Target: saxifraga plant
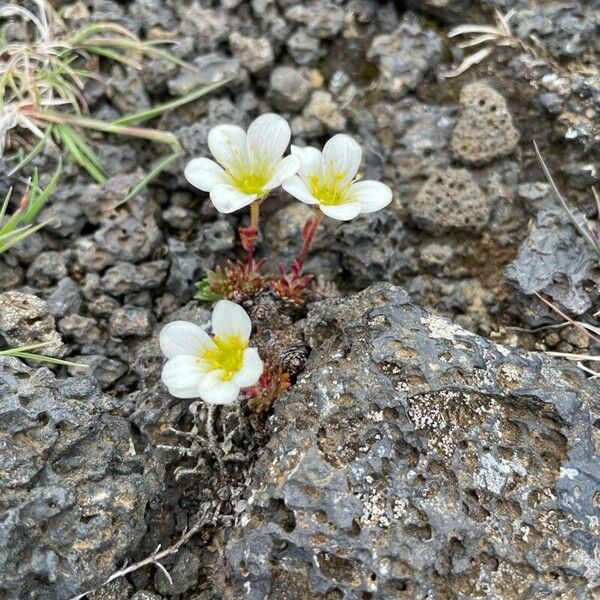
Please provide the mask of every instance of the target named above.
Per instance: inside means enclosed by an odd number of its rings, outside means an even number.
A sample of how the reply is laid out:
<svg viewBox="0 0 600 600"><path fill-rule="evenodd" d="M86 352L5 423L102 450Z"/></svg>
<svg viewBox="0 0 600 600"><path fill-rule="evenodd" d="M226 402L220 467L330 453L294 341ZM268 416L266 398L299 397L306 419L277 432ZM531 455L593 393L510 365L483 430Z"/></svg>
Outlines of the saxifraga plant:
<svg viewBox="0 0 600 600"><path fill-rule="evenodd" d="M85 129L145 139L167 145L172 152L156 164L142 180L131 189L123 200L128 200L179 157L183 151L174 133L137 126L163 113L199 98L220 86L224 81L200 87L180 98L107 123L87 116L88 109L83 93L85 82L100 77L97 67L100 58L141 70L144 57L159 58L191 70L189 65L158 45L166 42L143 41L120 24L109 22L93 23L70 32L47 0L33 0L37 13L19 4L9 4L0 8L0 20L22 19L31 30L30 40L11 39L10 23L5 24L0 31L0 157L7 148L16 152L9 158L17 162L9 174L15 174L49 146L57 147L59 156L66 153L96 181L102 183L107 180L107 174L98 156L85 138Z"/></svg>

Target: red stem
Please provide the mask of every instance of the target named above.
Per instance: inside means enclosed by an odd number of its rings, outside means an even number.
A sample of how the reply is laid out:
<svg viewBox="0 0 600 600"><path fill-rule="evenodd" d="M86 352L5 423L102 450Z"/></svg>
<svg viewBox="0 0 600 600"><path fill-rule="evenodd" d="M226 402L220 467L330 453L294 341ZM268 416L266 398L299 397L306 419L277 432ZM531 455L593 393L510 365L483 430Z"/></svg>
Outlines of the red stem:
<svg viewBox="0 0 600 600"><path fill-rule="evenodd" d="M304 239L302 248L297 258L293 264L293 276L298 277L301 275L309 250L315 234L318 227L323 218L323 214L317 207L315 210L315 214L312 218L305 226L303 237Z"/></svg>
<svg viewBox="0 0 600 600"><path fill-rule="evenodd" d="M247 265L250 270L253 270L255 265L254 258L254 250L259 231L260 201L255 201L250 206L250 225L247 227L241 227L239 228L243 248L247 251Z"/></svg>

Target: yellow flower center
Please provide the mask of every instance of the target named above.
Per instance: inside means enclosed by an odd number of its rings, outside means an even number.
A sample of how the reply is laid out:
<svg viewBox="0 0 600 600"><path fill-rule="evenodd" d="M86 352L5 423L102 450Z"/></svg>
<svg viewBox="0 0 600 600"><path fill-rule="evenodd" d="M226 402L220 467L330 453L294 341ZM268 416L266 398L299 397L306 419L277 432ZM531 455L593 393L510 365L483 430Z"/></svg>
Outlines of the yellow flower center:
<svg viewBox="0 0 600 600"><path fill-rule="evenodd" d="M319 200L320 203L326 205L339 205L345 203L347 199L347 191L350 186L351 182L345 184L341 184L340 180L344 177L344 173L335 173L333 176L324 180L316 174L309 177L309 181L312 195Z"/></svg>
<svg viewBox="0 0 600 600"><path fill-rule="evenodd" d="M241 369L243 362L243 353L247 346L247 342L236 336L232 336L225 338L217 337L212 338L216 347L206 351L201 355L201 359L209 363L214 370L224 370L223 381L231 380L234 375Z"/></svg>
<svg viewBox="0 0 600 600"><path fill-rule="evenodd" d="M237 172L231 174L235 186L242 192L246 194L255 194L260 197L265 194L264 187L269 179L269 174L264 170L256 171L244 170L240 170Z"/></svg>

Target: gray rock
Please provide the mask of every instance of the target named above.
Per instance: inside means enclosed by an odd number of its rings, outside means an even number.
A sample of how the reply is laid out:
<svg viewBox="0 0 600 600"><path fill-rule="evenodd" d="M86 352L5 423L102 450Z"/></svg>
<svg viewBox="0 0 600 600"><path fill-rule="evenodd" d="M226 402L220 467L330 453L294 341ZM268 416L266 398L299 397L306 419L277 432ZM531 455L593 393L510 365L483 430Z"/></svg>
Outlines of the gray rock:
<svg viewBox="0 0 600 600"><path fill-rule="evenodd" d="M592 269L598 257L582 238L570 221L563 208L556 203L547 184L538 184L534 187L521 185L520 192L529 196L534 192L545 193L538 202L540 206L533 225L529 228L527 237L519 249L518 257L506 268L506 278L511 285L526 295L538 292L550 298L564 309L577 315L582 314L592 306L591 298L585 288L585 284L592 279ZM533 325L538 325L538 301L532 305L529 298L521 313L522 317ZM577 217L583 221L583 215L576 210ZM546 311L542 310L540 314L545 316Z"/></svg>
<svg viewBox="0 0 600 600"><path fill-rule="evenodd" d="M515 19L517 35L524 40L531 36L535 36L548 51L557 59L570 59L581 56L591 44L600 27L597 9L593 4L564 2L551 5L536 6L534 10L530 9L520 11Z"/></svg>
<svg viewBox="0 0 600 600"><path fill-rule="evenodd" d="M100 281L100 286L103 291L109 294L117 296L123 295L134 292L145 290L155 289L161 285L167 275L168 261L164 260L146 262L139 265L125 262L120 262L106 270Z"/></svg>
<svg viewBox="0 0 600 600"><path fill-rule="evenodd" d="M132 585L128 582L126 578L118 578L87 595L87 600L129 600L132 589Z"/></svg>
<svg viewBox="0 0 600 600"><path fill-rule="evenodd" d="M100 294L93 297L88 304L88 311L92 314L96 316L109 317L119 306L119 302L113 298L105 294Z"/></svg>
<svg viewBox="0 0 600 600"><path fill-rule="evenodd" d="M196 216L194 212L182 206L172 205L162 213L162 218L167 224L175 229L184 230L188 230L192 228L194 224Z"/></svg>
<svg viewBox="0 0 600 600"><path fill-rule="evenodd" d="M399 99L418 86L425 74L438 63L441 52L441 44L439 36L431 29L424 29L414 13L409 12L404 15L402 22L393 33L378 35L372 41L366 57L377 62L379 73L377 86L392 99Z"/></svg>
<svg viewBox="0 0 600 600"><path fill-rule="evenodd" d="M127 372L128 368L123 362L100 355L81 355L73 358L74 362L81 363L89 366L85 371L86 376L91 377L97 380L103 389L108 388ZM69 367L70 374L76 374L81 372L80 368L73 367Z"/></svg>
<svg viewBox="0 0 600 600"><path fill-rule="evenodd" d="M425 268L434 267L439 267L447 264L453 255L453 249L451 245L447 244L433 242L428 244L421 246L419 259L421 263Z"/></svg>
<svg viewBox="0 0 600 600"><path fill-rule="evenodd" d="M67 267L64 253L53 251L46 251L37 256L31 264L27 271L27 278L30 283L37 287L46 287L58 280L64 277L67 273Z"/></svg>
<svg viewBox="0 0 600 600"><path fill-rule="evenodd" d="M48 222L44 229L54 235L65 238L78 234L85 225L85 218L81 208L76 201L72 201L80 190L80 186L75 185L70 189L74 192L73 196L63 201L59 201L55 198L49 205L40 212L39 219L40 222Z"/></svg>
<svg viewBox="0 0 600 600"><path fill-rule="evenodd" d="M336 224L335 242L331 244L331 238L327 234L323 235L317 248L334 248L339 254L343 272L352 273L353 289L365 287L375 282L384 281L398 282L407 273L412 271L415 265L411 253L412 245L407 237L402 220L392 206L383 210L361 216L347 223Z"/></svg>
<svg viewBox="0 0 600 600"><path fill-rule="evenodd" d="M45 234L38 231L31 234L19 241L19 243L11 247L10 251L11 255L17 257L21 262L29 264L37 257L47 249L47 240Z"/></svg>
<svg viewBox="0 0 600 600"><path fill-rule="evenodd" d="M145 308L127 305L117 308L111 315L109 321L109 332L111 336L118 337L144 337L149 335L152 329L153 319L151 311Z"/></svg>
<svg viewBox="0 0 600 600"><path fill-rule="evenodd" d="M255 75L268 69L273 65L274 59L273 49L268 38L264 37L256 38L248 37L244 36L238 32L234 31L229 36L229 44L233 54L246 69Z"/></svg>
<svg viewBox="0 0 600 600"><path fill-rule="evenodd" d="M310 94L310 83L296 68L282 66L276 68L271 72L269 94L269 99L273 107L278 110L285 112L296 112L301 110L305 106Z"/></svg>
<svg viewBox="0 0 600 600"><path fill-rule="evenodd" d="M307 34L322 39L327 39L335 37L341 31L344 26L344 10L332 2L321 1L310 3L301 3L291 7L285 11L285 15L288 20L298 24L302 24L306 26Z"/></svg>
<svg viewBox="0 0 600 600"><path fill-rule="evenodd" d="M351 83L351 77L345 72L341 70L338 70L334 72L329 81L328 86L329 91L336 97L341 95L344 91Z"/></svg>
<svg viewBox="0 0 600 600"><path fill-rule="evenodd" d="M166 285L168 289L179 296L190 296L194 290L194 284L205 276L207 270L216 267L216 258L233 249L235 241L235 236L232 226L225 220L219 220L211 223L202 224L195 239L190 242L184 242L175 238L169 238L168 243L171 266Z"/></svg>
<svg viewBox="0 0 600 600"><path fill-rule="evenodd" d="M41 342L50 344L44 348L44 353L56 357L63 356L66 351L59 334L55 328L55 320L46 302L34 295L13 291L8 291L0 294L0 335L9 347L33 344Z"/></svg>
<svg viewBox="0 0 600 600"><path fill-rule="evenodd" d="M98 144L95 148L101 163L109 173L113 174L130 173L134 172L138 165L139 159L138 153L132 145L126 144Z"/></svg>
<svg viewBox="0 0 600 600"><path fill-rule="evenodd" d="M218 591L243 600L327 598L336 589L334 598L382 600L443 597L492 598L593 596L597 583L596 539L597 449L593 440L599 408L597 386L572 369L541 355L498 346L412 304L405 292L381 283L349 298L322 302L309 311L305 331L312 349L304 376L275 404L270 442L255 467L248 498L253 499L225 549L231 575Z"/></svg>
<svg viewBox="0 0 600 600"><path fill-rule="evenodd" d="M105 94L110 99L112 104L124 114L133 113L143 110L150 107L150 100L144 85L142 77L138 69L131 67L124 68L122 65L115 65L112 69L105 88Z"/></svg>
<svg viewBox="0 0 600 600"><path fill-rule="evenodd" d="M320 44L318 39L309 35L304 28L299 28L287 41L286 46L289 53L297 64L301 66L308 65L315 65L321 55L321 51Z"/></svg>
<svg viewBox="0 0 600 600"><path fill-rule="evenodd" d="M452 161L449 145L450 137L456 123L456 110L452 107L423 104L410 95L391 107L382 106L389 120L389 127L398 143L391 151L388 161L397 172L399 183L396 189L399 201L405 203L408 209L409 202L421 188L423 181L431 176L435 170L450 166Z"/></svg>
<svg viewBox="0 0 600 600"><path fill-rule="evenodd" d="M435 16L447 23L457 24L461 24L465 23L465 15L469 6L468 0L406 0L406 5L410 8L414 10L427 13Z"/></svg>
<svg viewBox="0 0 600 600"><path fill-rule="evenodd" d="M115 205L125 197L127 193L139 180L138 176L133 174L115 176L103 184L90 184L82 188L77 189L77 195L74 199L84 213L89 223L100 226L106 219L114 217ZM123 207L132 206L138 211L145 206L146 202L144 195L137 195L134 200L123 205Z"/></svg>
<svg viewBox="0 0 600 600"><path fill-rule="evenodd" d="M424 229L433 233L456 230L464 230L479 231L488 223L490 208L485 196L469 172L465 169L448 169L436 171L425 183L415 198L409 205L409 210L414 221Z"/></svg>
<svg viewBox="0 0 600 600"><path fill-rule="evenodd" d="M382 280L397 282L417 267L412 244L408 238L402 220L391 205L385 210L362 216L345 223L326 219L317 231L306 265L306 271L330 280L339 277L344 288L358 289ZM309 207L296 201L265 219L265 243L269 245L264 254L268 257L277 257L277 262L271 266L275 270L278 263L289 266L300 250L302 228L311 214ZM352 278L347 277L345 273L352 273Z"/></svg>
<svg viewBox="0 0 600 600"><path fill-rule="evenodd" d="M169 573L172 579L172 583L168 581L166 577L162 571L157 570L154 579L155 586L159 593L166 595L172 595L181 594L196 586L198 581L198 573L200 565L200 558L190 550L184 547L175 556L175 562Z"/></svg>
<svg viewBox="0 0 600 600"><path fill-rule="evenodd" d="M75 246L75 254L79 263L87 270L95 272L107 266L123 261L136 263L148 258L158 247L162 239L161 234L156 222L153 209L148 203L145 196L139 194L117 208L114 207L125 195L130 187L139 181L138 176L126 175L115 177L102 186L94 185L89 186L81 198L82 205L90 222L100 225L91 238L79 238Z"/></svg>
<svg viewBox="0 0 600 600"><path fill-rule="evenodd" d="M0 256L0 290L10 289L15 287L21 283L23 278L23 271L14 257L4 256Z"/></svg>
<svg viewBox="0 0 600 600"><path fill-rule="evenodd" d="M135 451L129 424L119 413L125 408L122 401L103 395L91 379L82 377L57 380L47 368L31 369L16 359L0 357L0 389L3 400L0 406L0 464L0 501L4 512L0 529L0 594L8 600L30 600L65 599L98 585L119 566L141 539L146 529L144 512L149 499L159 488L162 474L140 448Z"/></svg>
<svg viewBox="0 0 600 600"><path fill-rule="evenodd" d="M102 333L96 323L95 319L77 314L72 314L61 318L57 325L62 335L73 340L78 343L82 344L95 343L100 341L102 337Z"/></svg>
<svg viewBox="0 0 600 600"><path fill-rule="evenodd" d="M162 596L160 596L152 592L146 591L137 591L131 598L131 600L162 600Z"/></svg>
<svg viewBox="0 0 600 600"><path fill-rule="evenodd" d="M183 35L192 37L196 51L204 53L216 50L221 43L225 41L231 28L236 25L236 20L229 14L222 10L210 8L200 3L187 4L176 2L172 6L181 22L180 28Z"/></svg>
<svg viewBox="0 0 600 600"><path fill-rule="evenodd" d="M308 119L314 119L324 126L327 131L334 133L341 132L345 130L347 122L338 105L329 92L318 90L312 93L310 100L303 113L303 116Z"/></svg>
<svg viewBox="0 0 600 600"><path fill-rule="evenodd" d="M196 58L192 63L196 70L181 69L177 76L168 80L168 89L171 94L177 96L183 96L187 94L197 87L214 83L227 79L237 80L240 75L240 64L238 60L219 53L212 53Z"/></svg>
<svg viewBox="0 0 600 600"><path fill-rule="evenodd" d="M101 248L92 239L85 237L78 237L74 242L74 248L73 248L75 263L85 271L95 274L108 266L112 262L118 260L109 252L105 248Z"/></svg>
<svg viewBox="0 0 600 600"><path fill-rule="evenodd" d="M165 30L173 30L177 25L173 11L164 3L160 0L135 0L128 9L132 17L140 21L143 28L147 30L151 29L155 27L160 27Z"/></svg>
<svg viewBox="0 0 600 600"><path fill-rule="evenodd" d="M466 86L461 90L460 101L461 107L460 116L452 135L451 148L456 158L467 164L481 165L487 163L496 158L509 155L515 151L519 141L519 133L514 126L504 98L495 90L483 82L476 82Z"/></svg>

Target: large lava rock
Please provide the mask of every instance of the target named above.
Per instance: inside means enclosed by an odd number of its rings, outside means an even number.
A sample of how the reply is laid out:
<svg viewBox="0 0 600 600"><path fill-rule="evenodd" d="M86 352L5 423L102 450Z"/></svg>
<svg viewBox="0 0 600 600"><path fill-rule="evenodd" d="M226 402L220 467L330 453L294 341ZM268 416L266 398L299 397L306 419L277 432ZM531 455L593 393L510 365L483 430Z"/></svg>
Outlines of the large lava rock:
<svg viewBox="0 0 600 600"><path fill-rule="evenodd" d="M249 508L225 551L231 570L223 595L248 600L483 598L590 598L600 587L599 541L598 389L576 372L544 356L499 346L466 331L451 322L410 304L406 293L387 284L377 284L354 297L320 303L308 315L306 328L313 349L305 374L292 391L277 403L273 419L274 435L255 469Z"/></svg>
<svg viewBox="0 0 600 600"><path fill-rule="evenodd" d="M146 530L145 511L148 501L162 485L162 470L144 450L144 443L122 413L128 409L123 402L103 393L91 378L81 377L57 379L48 368L33 369L14 358L0 358L0 567L0 597L4 600L66 600L75 594L98 585L128 557L132 555Z"/></svg>

